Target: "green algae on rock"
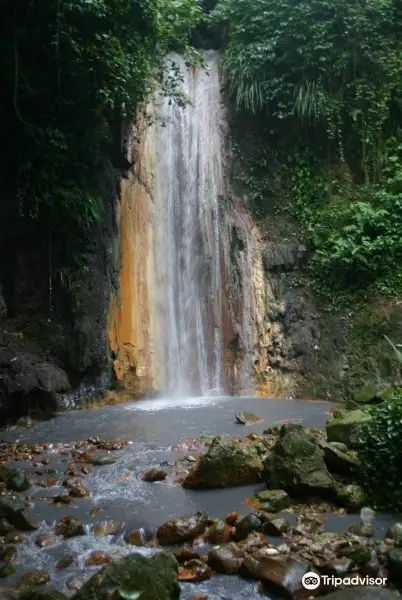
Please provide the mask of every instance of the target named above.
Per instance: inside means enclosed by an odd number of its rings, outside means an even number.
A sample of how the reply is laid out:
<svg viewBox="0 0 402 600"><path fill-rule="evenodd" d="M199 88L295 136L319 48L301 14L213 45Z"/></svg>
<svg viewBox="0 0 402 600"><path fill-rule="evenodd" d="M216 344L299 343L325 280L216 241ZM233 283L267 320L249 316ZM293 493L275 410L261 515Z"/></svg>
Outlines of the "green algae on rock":
<svg viewBox="0 0 402 600"><path fill-rule="evenodd" d="M360 409L349 411L345 411L340 415L329 421L326 428L328 441L331 442L340 442L351 448L358 448L361 426L371 420L371 416L367 413Z"/></svg>
<svg viewBox="0 0 402 600"><path fill-rule="evenodd" d="M73 600L108 600L115 593L119 598L119 590L134 592L140 592L139 599L144 600L178 600L180 596L180 588L177 581L178 569L178 563L172 555L162 552L150 558L137 554L132 554L117 561L109 564L96 574L73 596Z"/></svg>
<svg viewBox="0 0 402 600"><path fill-rule="evenodd" d="M329 498L335 498L337 485L335 480L329 472L324 461L324 454L316 439L304 431L301 425L285 425L281 428L279 437L272 452L265 459L263 476L269 488L283 489L291 494L297 495L314 494Z"/></svg>
<svg viewBox="0 0 402 600"><path fill-rule="evenodd" d="M245 485L261 481L261 475L263 468L263 454L265 447L261 443L248 440L240 440L227 436L219 436L214 438L206 453L202 456L197 464L183 482L183 487L215 488L229 486Z"/></svg>

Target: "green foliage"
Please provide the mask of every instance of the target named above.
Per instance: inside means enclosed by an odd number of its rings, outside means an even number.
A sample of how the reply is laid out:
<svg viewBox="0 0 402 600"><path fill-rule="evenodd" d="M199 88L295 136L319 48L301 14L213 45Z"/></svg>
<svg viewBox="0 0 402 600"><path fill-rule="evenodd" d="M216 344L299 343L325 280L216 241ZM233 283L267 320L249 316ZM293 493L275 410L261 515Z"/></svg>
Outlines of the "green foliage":
<svg viewBox="0 0 402 600"><path fill-rule="evenodd" d="M17 200L19 216L28 221L35 221L37 228L43 228L46 238L50 232L53 242L51 250L60 281L71 288L72 275L68 272L78 266L75 258L79 252L84 253L91 240L92 227L103 214L102 200L99 193L99 179L110 161L116 169L126 168L123 153L122 129L124 120L133 118L142 103L155 86L160 86L182 104L183 98L171 74L164 76L165 55L169 50L187 51L190 29L198 24L203 16L197 0L30 0L3 0L0 4L2 70L0 74L0 111L7 148L6 162L2 165L7 188L13 190Z"/></svg>
<svg viewBox="0 0 402 600"><path fill-rule="evenodd" d="M392 398L372 408L368 409L373 417L371 421L364 425L361 431L359 454L360 472L362 483L376 507L383 509L391 509L398 510L402 509L401 481L402 477L402 396L397 393Z"/></svg>
<svg viewBox="0 0 402 600"><path fill-rule="evenodd" d="M294 209L314 252L310 264L310 270L316 278L326 280L339 289L360 289L380 292L384 295L396 295L402 290L402 281L398 267L402 258L402 195L400 191L401 165L392 159L394 155L386 158L382 173L382 184L367 186L353 186L347 179L342 182L339 176L330 178L331 174L326 173L308 156L296 157L293 178ZM389 273L393 273L393 280L390 288ZM385 281L388 277L388 291Z"/></svg>
<svg viewBox="0 0 402 600"><path fill-rule="evenodd" d="M398 100L402 95L402 83L400 75L401 40L393 25L397 8L395 0L367 0L363 2L312 0L301 0L296 3L292 0L220 0L214 12L214 21L228 27L228 36L224 59L231 92L238 107L254 113L262 111L270 115L273 127L278 130L280 121L287 120L289 130L310 131L315 137L324 131L328 143L336 147L341 158L346 157L359 168L367 183L378 178L382 150L380 137L394 122L394 111Z"/></svg>

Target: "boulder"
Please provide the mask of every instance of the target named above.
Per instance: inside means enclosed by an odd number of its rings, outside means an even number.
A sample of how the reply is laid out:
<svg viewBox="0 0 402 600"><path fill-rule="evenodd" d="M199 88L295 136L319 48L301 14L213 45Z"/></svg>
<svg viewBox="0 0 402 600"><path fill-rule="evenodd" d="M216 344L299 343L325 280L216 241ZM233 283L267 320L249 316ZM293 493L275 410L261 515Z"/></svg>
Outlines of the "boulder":
<svg viewBox="0 0 402 600"><path fill-rule="evenodd" d="M30 487L29 481L22 471L19 469L5 467L4 465L0 465L0 481L6 484L9 490L20 492L20 491L24 491Z"/></svg>
<svg viewBox="0 0 402 600"><path fill-rule="evenodd" d="M86 487L83 479L79 477L72 477L63 483L69 491L69 495L76 498L82 498L90 496L90 490Z"/></svg>
<svg viewBox="0 0 402 600"><path fill-rule="evenodd" d="M263 524L259 517L253 514L249 514L241 518L236 522L235 527L235 536L237 540L242 540L246 538L253 531L261 531Z"/></svg>
<svg viewBox="0 0 402 600"><path fill-rule="evenodd" d="M327 469L324 459L324 454L315 438L309 434L299 425L283 425L280 431L280 435L271 453L265 458L263 477L269 488L283 489L291 494L300 495L319 495L332 498L336 495L336 482Z"/></svg>
<svg viewBox="0 0 402 600"><path fill-rule="evenodd" d="M253 442L249 440L238 440L225 435L214 438L206 454L202 455L198 463L183 482L183 487L214 488L228 486L245 485L261 481L261 474L263 467L262 458L266 449L264 445L259 442Z"/></svg>
<svg viewBox="0 0 402 600"><path fill-rule="evenodd" d="M53 364L46 362L37 362L35 365L35 370L41 390L54 394L65 392L71 389L71 386L67 375L63 369Z"/></svg>
<svg viewBox="0 0 402 600"><path fill-rule="evenodd" d="M291 597L303 590L302 583L301 583L303 575L309 571L309 564L303 563L291 558L281 559L265 555L257 557L248 555L244 558L243 569L245 573L265 582L272 584L283 590Z"/></svg>
<svg viewBox="0 0 402 600"><path fill-rule="evenodd" d="M167 476L167 472L165 470L156 468L152 468L152 469L145 471L142 476L142 480L148 482L154 482L161 481L165 480Z"/></svg>
<svg viewBox="0 0 402 600"><path fill-rule="evenodd" d="M285 519L281 518L275 518L269 519L264 521L263 531L267 535L275 537L279 537L283 533L289 530L290 526L289 522Z"/></svg>
<svg viewBox="0 0 402 600"><path fill-rule="evenodd" d="M17 529L24 531L33 531L38 527L33 523L30 520L23 512L26 507L24 501L17 497L11 496L0 496L0 516L5 518Z"/></svg>
<svg viewBox="0 0 402 600"><path fill-rule="evenodd" d="M355 586L357 587L344 588L324 596L320 596L315 600L396 600L400 598L398 593L384 588L365 586Z"/></svg>
<svg viewBox="0 0 402 600"><path fill-rule="evenodd" d="M66 517L62 517L57 524L55 530L55 535L62 535L66 539L74 537L79 536L85 535L85 530L83 524L79 521L73 517L68 516Z"/></svg>
<svg viewBox="0 0 402 600"><path fill-rule="evenodd" d="M289 507L291 503L291 500L288 494L283 490L264 490L256 494L256 502L260 505L263 510L270 512L277 512L285 509Z"/></svg>
<svg viewBox="0 0 402 600"><path fill-rule="evenodd" d="M245 412L241 411L242 412L237 412L236 411L235 416L237 423L241 424L246 425L262 422L262 419L254 414L249 412Z"/></svg>
<svg viewBox="0 0 402 600"><path fill-rule="evenodd" d="M359 485L355 484L351 484L347 485L338 487L337 500L340 504L344 505L348 510L352 511L356 511L362 508L367 502L367 498L363 488Z"/></svg>
<svg viewBox="0 0 402 600"><path fill-rule="evenodd" d="M93 455L92 460L93 465L98 466L102 466L114 464L116 461L116 457L108 452L98 452Z"/></svg>
<svg viewBox="0 0 402 600"><path fill-rule="evenodd" d="M367 413L360 409L349 411L344 411L338 416L330 420L327 424L326 430L327 434L327 438L329 442L341 442L350 448L354 448L358 447L361 428L362 426L371 420L371 416Z"/></svg>
<svg viewBox="0 0 402 600"><path fill-rule="evenodd" d="M73 596L73 600L107 600L112 597L136 597L142 600L178 600L180 596L180 588L177 581L178 569L178 564L175 558L171 555L161 552L150 558L137 554L132 554L106 566L83 585L79 591ZM139 593L135 596L135 592Z"/></svg>
<svg viewBox="0 0 402 600"><path fill-rule="evenodd" d="M387 537L392 538L394 541L394 545L399 548L402 547L402 523L397 522L388 529L387 533Z"/></svg>
<svg viewBox="0 0 402 600"><path fill-rule="evenodd" d="M387 390L382 389L375 385L366 385L361 388L355 392L353 398L354 402L360 405L363 404L373 404L378 403L382 401L382 394Z"/></svg>
<svg viewBox="0 0 402 600"><path fill-rule="evenodd" d="M324 441L320 441L320 445L324 452L324 459L328 469L336 473L345 474L352 474L356 472L358 467L358 461L356 456L352 452L348 451L344 452L338 448L336 443L329 443Z"/></svg>
<svg viewBox="0 0 402 600"><path fill-rule="evenodd" d="M168 521L162 525L157 529L156 536L161 545L168 545L180 543L193 540L205 531L209 521L207 515L201 511L176 518Z"/></svg>
<svg viewBox="0 0 402 600"><path fill-rule="evenodd" d="M231 574L238 573L242 567L243 561L243 553L239 547L233 542L211 550L208 555L208 563L212 569L220 573Z"/></svg>

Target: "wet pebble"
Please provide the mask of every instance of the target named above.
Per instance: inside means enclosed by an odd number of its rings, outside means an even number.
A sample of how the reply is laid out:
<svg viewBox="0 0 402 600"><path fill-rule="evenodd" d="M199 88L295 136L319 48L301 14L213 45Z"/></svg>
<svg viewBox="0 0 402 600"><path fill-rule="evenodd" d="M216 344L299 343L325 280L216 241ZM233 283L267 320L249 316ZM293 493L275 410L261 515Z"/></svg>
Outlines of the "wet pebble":
<svg viewBox="0 0 402 600"><path fill-rule="evenodd" d="M98 566L106 564L110 562L111 560L110 556L105 552L101 551L95 551L90 554L90 556L86 559L85 563L85 566Z"/></svg>
<svg viewBox="0 0 402 600"><path fill-rule="evenodd" d="M37 535L35 542L36 545L41 548L52 546L56 543L56 541L54 537L48 534L44 534Z"/></svg>
<svg viewBox="0 0 402 600"><path fill-rule="evenodd" d="M72 555L68 555L59 560L56 565L56 569L58 570L62 570L67 568L74 564L74 558Z"/></svg>
<svg viewBox="0 0 402 600"><path fill-rule="evenodd" d="M142 478L143 481L152 482L162 481L166 479L167 475L167 472L162 469L153 468L143 473Z"/></svg>
<svg viewBox="0 0 402 600"><path fill-rule="evenodd" d="M98 452L100 453L95 453L93 456L93 464L96 466L103 466L110 465L116 462L116 457L113 455L108 453L102 452Z"/></svg>
<svg viewBox="0 0 402 600"><path fill-rule="evenodd" d="M109 520L111 521L106 521L98 523L94 526L94 533L95 537L102 537L115 534L119 531L121 527L121 523L117 521Z"/></svg>
<svg viewBox="0 0 402 600"><path fill-rule="evenodd" d="M44 571L38 570L34 571L28 572L23 575L19 581L19 583L32 583L36 585L43 585L49 582L50 578L49 574Z"/></svg>

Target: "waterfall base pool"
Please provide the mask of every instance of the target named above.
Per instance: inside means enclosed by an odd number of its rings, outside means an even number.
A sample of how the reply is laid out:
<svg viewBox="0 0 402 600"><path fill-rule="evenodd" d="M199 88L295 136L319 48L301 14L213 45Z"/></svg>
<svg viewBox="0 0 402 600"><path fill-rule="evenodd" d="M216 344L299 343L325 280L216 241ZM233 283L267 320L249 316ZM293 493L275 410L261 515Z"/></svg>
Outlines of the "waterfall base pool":
<svg viewBox="0 0 402 600"><path fill-rule="evenodd" d="M74 499L74 508L54 506L51 499L63 488L34 486L26 492L33 504L30 515L39 525L39 530L26 535L25 542L18 544L15 565L17 573L6 580L6 585L11 584L28 570L43 569L51 575L50 586L71 594L65 584L74 577L89 577L100 567L84 567L85 560L93 550L102 550L117 558L133 552L147 554L157 551L153 548L129 546L124 540L124 533L138 527L151 531L169 518L204 509L212 517L224 517L230 512L236 510L244 514L250 511L245 503L246 498L264 486L258 485L202 491L184 489L171 478L164 482L148 483L141 480L143 470L183 457L192 452L186 446L172 447L202 434L211 436L223 433L242 436L253 431L260 432L273 423L296 421L312 427L322 427L329 417L332 405L326 402L234 397L206 397L202 398L163 398L79 412L66 413L47 421L38 423L28 430L15 429L1 432L0 437L4 441L67 443L97 435L104 439L124 438L130 440L130 444L114 453L117 459L113 465L93 467L93 472L85 476L85 483L91 491L91 497ZM254 582L230 576L214 576L211 580L198 584L183 584L181 600L189 600L195 593L205 593L209 600L256 600L261 597ZM56 545L40 549L34 544L38 533L50 533L58 519L68 515L75 516L85 524L87 535L66 540L58 536ZM53 447L46 452L51 462L41 470L55 470L51 477L61 478L67 466L67 458ZM104 537L96 537L93 530L96 523L114 518L123 525L117 534ZM325 527L345 532L357 516L335 517L328 514ZM245 427L235 422L234 413L240 410L252 411L264 420L260 423ZM396 519L389 515L375 521L376 534L383 536L388 525ZM63 571L55 570L55 564L64 555L73 555L75 565ZM33 478L39 467L31 462L7 464L25 467ZM101 509L96 515L92 512L94 508Z"/></svg>

